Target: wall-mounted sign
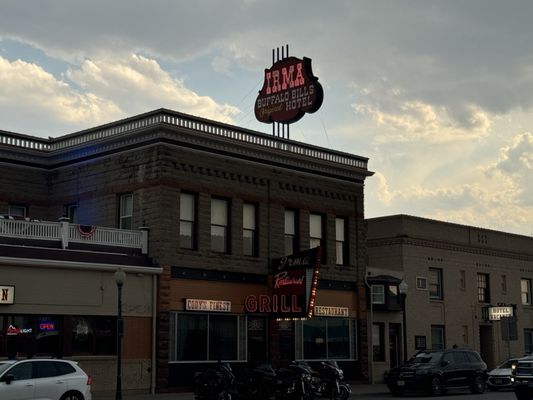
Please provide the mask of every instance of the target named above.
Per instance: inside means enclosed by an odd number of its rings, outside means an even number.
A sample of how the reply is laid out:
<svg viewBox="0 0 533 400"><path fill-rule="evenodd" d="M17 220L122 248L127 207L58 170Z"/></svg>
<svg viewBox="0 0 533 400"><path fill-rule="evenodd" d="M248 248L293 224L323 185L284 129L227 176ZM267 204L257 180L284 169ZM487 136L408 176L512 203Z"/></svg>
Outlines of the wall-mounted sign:
<svg viewBox="0 0 533 400"><path fill-rule="evenodd" d="M185 299L185 309L189 311L199 311L222 312L231 312L231 302L229 301L210 300L198 299Z"/></svg>
<svg viewBox="0 0 533 400"><path fill-rule="evenodd" d="M323 100L323 90L317 78L313 74L311 66L311 59L307 58L299 59L295 57L288 57L276 62L270 69L265 69L264 83L255 102L255 115L260 122L269 123L275 122L288 123L297 122L306 112L313 113L319 109Z"/></svg>
<svg viewBox="0 0 533 400"><path fill-rule="evenodd" d="M496 307L488 307L488 312L489 320L494 321L499 320L503 317L511 317L514 315L513 312L513 307L511 306L500 306Z"/></svg>
<svg viewBox="0 0 533 400"><path fill-rule="evenodd" d="M14 297L15 287L13 286L0 286L0 304L14 304Z"/></svg>
<svg viewBox="0 0 533 400"><path fill-rule="evenodd" d="M340 317L348 317L349 315L349 311L348 307L321 306L315 305L314 311L314 315L317 316Z"/></svg>
<svg viewBox="0 0 533 400"><path fill-rule="evenodd" d="M252 313L268 313L275 318L310 318L313 314L320 261L320 246L306 251L274 260L272 286L269 294L247 296L244 302L246 311Z"/></svg>

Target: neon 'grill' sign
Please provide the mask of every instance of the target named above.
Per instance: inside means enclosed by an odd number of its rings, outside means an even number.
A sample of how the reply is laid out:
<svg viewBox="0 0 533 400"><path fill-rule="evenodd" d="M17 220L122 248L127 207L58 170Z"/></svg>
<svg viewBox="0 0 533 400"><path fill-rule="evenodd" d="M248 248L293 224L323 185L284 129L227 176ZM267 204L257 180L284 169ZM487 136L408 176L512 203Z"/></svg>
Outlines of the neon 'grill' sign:
<svg viewBox="0 0 533 400"><path fill-rule="evenodd" d="M294 57L288 57L277 62L269 69L265 70L264 82L263 87L259 92L255 105L255 115L260 122L269 123L275 122L288 123L297 122L306 112L313 113L319 109L323 100L323 90L317 78L312 74L311 59L305 57L301 59Z"/></svg>

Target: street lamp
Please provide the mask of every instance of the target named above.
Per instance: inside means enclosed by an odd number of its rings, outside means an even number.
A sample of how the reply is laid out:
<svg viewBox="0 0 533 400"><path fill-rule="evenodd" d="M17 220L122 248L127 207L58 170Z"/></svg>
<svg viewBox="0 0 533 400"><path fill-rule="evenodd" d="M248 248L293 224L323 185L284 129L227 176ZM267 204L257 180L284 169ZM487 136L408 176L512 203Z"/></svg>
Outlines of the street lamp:
<svg viewBox="0 0 533 400"><path fill-rule="evenodd" d="M122 268L118 268L114 275L114 276L118 291L118 302L117 325L117 365L116 388L116 393L115 400L122 400L122 381L121 377L122 351L123 321L122 318L122 288L124 284L126 278L126 274Z"/></svg>
<svg viewBox="0 0 533 400"><path fill-rule="evenodd" d="M402 305L403 319L403 335L402 333L403 339L403 358L404 364L407 360L407 345L406 312L406 298L408 289L408 285L405 280L402 280L398 286L400 293Z"/></svg>

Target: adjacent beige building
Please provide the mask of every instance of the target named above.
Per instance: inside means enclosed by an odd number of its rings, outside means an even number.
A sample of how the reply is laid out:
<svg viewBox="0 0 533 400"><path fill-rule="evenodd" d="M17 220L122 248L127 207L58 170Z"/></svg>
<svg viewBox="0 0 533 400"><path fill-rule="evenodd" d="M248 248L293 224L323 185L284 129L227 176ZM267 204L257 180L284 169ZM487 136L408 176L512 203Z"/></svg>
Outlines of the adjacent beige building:
<svg viewBox="0 0 533 400"><path fill-rule="evenodd" d="M432 349L452 347L453 345L470 347L478 350L490 368L511 356L520 356L533 350L533 313L532 292L533 270L533 237L525 236L404 215L368 219L368 259L367 282L372 288L372 309L369 315L374 328L371 346L374 356L371 366L375 381L382 380L386 371L404 358L404 344L407 357L423 348ZM403 319L400 284L404 280L408 288L405 297L405 327ZM515 319L494 319L512 311Z"/></svg>

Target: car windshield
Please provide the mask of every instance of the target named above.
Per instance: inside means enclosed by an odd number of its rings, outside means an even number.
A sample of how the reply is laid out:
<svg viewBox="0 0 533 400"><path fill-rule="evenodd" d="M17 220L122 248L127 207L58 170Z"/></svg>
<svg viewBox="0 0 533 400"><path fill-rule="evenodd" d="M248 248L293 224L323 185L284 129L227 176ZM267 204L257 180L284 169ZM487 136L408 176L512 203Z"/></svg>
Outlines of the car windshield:
<svg viewBox="0 0 533 400"><path fill-rule="evenodd" d="M12 365L14 364L11 363L7 363L3 362L5 363L0 362L0 374L2 373L6 370Z"/></svg>
<svg viewBox="0 0 533 400"><path fill-rule="evenodd" d="M439 362L441 358L443 353L441 352L421 352L412 357L409 361L410 364L434 364Z"/></svg>

